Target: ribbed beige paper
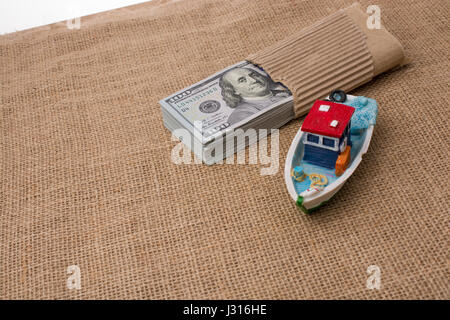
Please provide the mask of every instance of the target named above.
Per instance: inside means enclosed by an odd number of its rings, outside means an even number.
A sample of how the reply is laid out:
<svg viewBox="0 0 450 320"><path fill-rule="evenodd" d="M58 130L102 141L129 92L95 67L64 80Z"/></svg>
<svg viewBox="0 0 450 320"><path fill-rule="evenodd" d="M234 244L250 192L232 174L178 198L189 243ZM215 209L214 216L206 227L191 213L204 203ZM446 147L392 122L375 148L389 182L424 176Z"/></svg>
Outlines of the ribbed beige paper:
<svg viewBox="0 0 450 320"><path fill-rule="evenodd" d="M334 88L349 91L371 80L373 76L397 65L403 60L403 50L398 51L396 46L386 46L386 44L397 40L385 39L390 36L385 30L381 31L382 38L371 39L381 32L368 30L366 25L361 25L361 21L366 23L365 16L361 11L359 5L354 5L346 9L342 9L309 27L298 31L269 47L249 56L248 60L264 68L276 82L280 82L287 86L292 92L294 97L294 113L298 117L307 113L314 101L327 96ZM368 37L370 42L377 51L370 50L368 44ZM376 71L374 59L378 62Z"/></svg>

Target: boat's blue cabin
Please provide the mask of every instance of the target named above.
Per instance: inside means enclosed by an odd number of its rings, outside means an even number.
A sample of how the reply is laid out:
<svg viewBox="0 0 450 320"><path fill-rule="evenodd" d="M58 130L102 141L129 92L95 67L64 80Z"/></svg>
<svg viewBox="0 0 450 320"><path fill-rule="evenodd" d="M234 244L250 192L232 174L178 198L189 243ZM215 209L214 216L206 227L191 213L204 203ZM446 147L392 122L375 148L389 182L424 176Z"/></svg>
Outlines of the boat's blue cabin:
<svg viewBox="0 0 450 320"><path fill-rule="evenodd" d="M347 145L351 146L351 141L349 132L350 128L348 125L346 131L340 139L326 136L318 135L313 133L309 133L305 134L304 139L304 143L305 147L304 152L304 156L303 160L309 162L313 164L332 169L334 169L338 156L346 149Z"/></svg>
<svg viewBox="0 0 450 320"><path fill-rule="evenodd" d="M334 169L339 156L348 148L352 146L350 134L351 118L354 111L353 107L329 101L324 101L318 100L313 106L306 118L302 126L302 131L306 133L303 135L304 151L303 161L326 168Z"/></svg>

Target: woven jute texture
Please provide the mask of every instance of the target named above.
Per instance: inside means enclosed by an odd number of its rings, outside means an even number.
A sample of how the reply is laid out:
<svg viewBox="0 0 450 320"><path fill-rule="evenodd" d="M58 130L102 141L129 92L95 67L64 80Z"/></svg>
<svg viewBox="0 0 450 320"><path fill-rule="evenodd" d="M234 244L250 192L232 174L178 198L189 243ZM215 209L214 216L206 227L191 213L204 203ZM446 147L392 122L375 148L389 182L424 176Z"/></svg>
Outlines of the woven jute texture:
<svg viewBox="0 0 450 320"><path fill-rule="evenodd" d="M82 18L80 29L68 29L65 22L0 37L1 170L0 211L0 298L61 299L220 299L336 299L450 298L448 253L449 149L449 1L379 1L383 25L403 44L409 64L381 75L351 93L375 98L381 107L371 144L363 162L340 192L317 213L308 217L297 209L285 189L282 169L290 143L301 124L301 117L280 129L280 169L276 175L260 176L261 165L174 165L169 158L175 144L163 124L158 100L226 67L351 4L352 1L311 0L299 1L158 1ZM77 265L81 271L81 290L67 289L67 267ZM368 290L366 284L370 264L381 269L381 290ZM360 2L365 9L371 1Z"/></svg>

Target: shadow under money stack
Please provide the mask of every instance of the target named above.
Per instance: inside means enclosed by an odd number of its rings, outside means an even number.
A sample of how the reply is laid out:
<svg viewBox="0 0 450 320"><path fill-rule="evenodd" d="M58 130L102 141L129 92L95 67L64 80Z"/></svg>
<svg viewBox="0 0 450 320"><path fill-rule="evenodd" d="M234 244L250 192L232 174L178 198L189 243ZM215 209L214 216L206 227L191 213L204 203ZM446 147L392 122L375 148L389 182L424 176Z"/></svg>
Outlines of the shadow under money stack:
<svg viewBox="0 0 450 320"><path fill-rule="evenodd" d="M294 118L293 107L293 98L290 91L280 83L276 83L260 68L249 62L245 61L229 67L211 76L160 101L162 109L164 124L175 136L194 152L197 157L207 164L219 162L264 137L273 129L279 128Z"/></svg>

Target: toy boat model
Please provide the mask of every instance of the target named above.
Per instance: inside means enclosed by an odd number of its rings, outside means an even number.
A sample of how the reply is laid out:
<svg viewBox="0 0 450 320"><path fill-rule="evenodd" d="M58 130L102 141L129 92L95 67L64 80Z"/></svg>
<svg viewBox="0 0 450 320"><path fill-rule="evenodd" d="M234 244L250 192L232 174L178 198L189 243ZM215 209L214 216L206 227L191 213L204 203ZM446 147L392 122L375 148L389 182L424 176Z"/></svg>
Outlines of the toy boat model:
<svg viewBox="0 0 450 320"><path fill-rule="evenodd" d="M309 213L321 206L340 190L344 183L353 173L361 161L363 155L367 152L371 139L378 110L376 101L370 98L347 95L342 90L335 90L330 95L328 99L316 101L304 121L302 126L296 135L287 154L285 166L285 180L288 192L297 205L305 212Z"/></svg>

